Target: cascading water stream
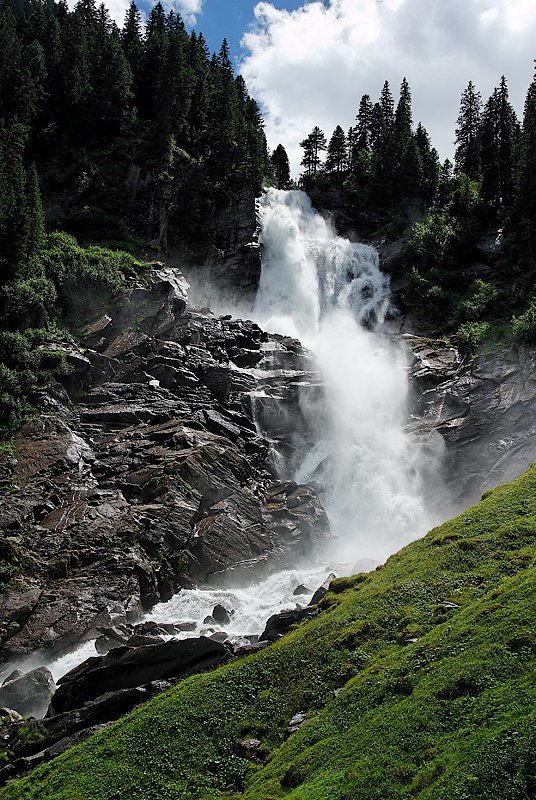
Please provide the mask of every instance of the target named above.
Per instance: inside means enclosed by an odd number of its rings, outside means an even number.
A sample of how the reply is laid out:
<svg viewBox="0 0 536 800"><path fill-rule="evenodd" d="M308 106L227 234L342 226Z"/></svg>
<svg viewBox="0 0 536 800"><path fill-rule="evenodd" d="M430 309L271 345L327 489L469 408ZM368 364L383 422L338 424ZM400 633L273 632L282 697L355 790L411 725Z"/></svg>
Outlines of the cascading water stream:
<svg viewBox="0 0 536 800"><path fill-rule="evenodd" d="M323 394L302 392L300 411L307 421L308 439L297 446L298 460L290 466L297 481L315 483L338 540L336 559L349 564L365 559L382 560L408 542L426 532L432 521L425 507L423 474L430 466L430 456L403 430L407 417L408 376L405 352L382 333L382 324L389 305L389 284L379 268L377 252L372 248L337 237L328 222L312 209L310 200L304 192L269 189L260 202L263 254L262 273L254 311L255 319L268 331L296 337L315 354L325 388Z"/></svg>
<svg viewBox="0 0 536 800"><path fill-rule="evenodd" d="M380 270L375 249L337 237L328 223L312 209L310 199L303 192L268 190L260 202L263 252L262 274L253 315L265 330L297 338L314 353L321 378L322 391L301 391L297 412L306 426L295 443L294 458L279 453L279 467L298 482L314 484L328 514L336 541L325 554L311 554L310 564L277 573L249 587L182 590L168 602L157 605L146 617L158 622L190 620L196 627L176 637L201 636L208 631L204 619L218 602L235 612L224 630L238 643L244 635L261 633L268 617L284 608L309 601L309 597L293 595L297 584L305 584L312 593L334 568L338 575L369 568L430 528L431 520L425 507L423 474L437 466L432 457L403 430L407 417L408 377L404 351L382 333L382 323L389 304L389 282ZM51 663L45 654L35 654L20 665L26 670L46 663L57 679L96 652L94 642L88 642ZM263 398L260 392L254 403L262 406Z"/></svg>

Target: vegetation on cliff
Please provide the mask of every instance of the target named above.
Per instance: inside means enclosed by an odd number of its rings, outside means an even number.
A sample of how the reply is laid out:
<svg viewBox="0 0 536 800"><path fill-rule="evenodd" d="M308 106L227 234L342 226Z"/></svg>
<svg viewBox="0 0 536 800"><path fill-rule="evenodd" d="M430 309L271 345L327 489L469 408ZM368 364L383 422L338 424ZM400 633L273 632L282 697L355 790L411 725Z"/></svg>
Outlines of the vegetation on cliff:
<svg viewBox="0 0 536 800"><path fill-rule="evenodd" d="M509 329L517 339L535 341L534 298L536 235L535 183L536 135L536 78L530 83L521 124L509 100L507 81L503 76L485 104L471 80L462 95L455 133L455 164L447 160L442 164L423 125L413 126L410 86L404 78L396 105L387 81L376 104L365 94L360 101L355 124L346 134L338 125L329 141L317 126L302 143L304 150L302 183L318 205L329 208L334 189L338 202L358 230L365 223L365 232L378 238L404 236L406 245L398 272L407 279L404 302L429 328L457 333L459 342L467 349L474 349L483 338ZM491 270L484 265L481 276L473 274L475 261L482 268L483 252L478 250L481 238L493 231L502 237L502 257L497 247ZM477 295L488 299L475 305L471 298ZM373 230L381 222L381 230Z"/></svg>
<svg viewBox="0 0 536 800"><path fill-rule="evenodd" d="M267 649L209 673L189 678L88 741L2 790L4 800L101 800L124 796L134 800L214 798L265 800L280 798L324 799L417 798L424 800L525 800L536 792L534 717L536 694L536 637L533 608L535 586L536 472L534 467L516 481L487 493L479 504L405 548L372 573L334 581L316 616ZM287 735L288 721L300 710L308 719L296 734ZM258 739L259 748L248 751L241 742Z"/></svg>
<svg viewBox="0 0 536 800"><path fill-rule="evenodd" d="M210 55L202 34L188 33L179 15L156 3L144 25L138 7L132 2L121 30L111 20L104 6L97 7L95 0L80 0L71 12L63 1L0 0L0 319L0 434L12 431L32 411L32 395L55 371L50 344L63 340L75 329L80 305L116 293L142 265L132 253L159 253L178 243L208 251L218 245L206 222L216 206L245 189L258 192L268 171L281 186L289 181L288 161L282 147L269 162L261 115L241 76L235 76L225 39L218 54ZM82 248L69 234L88 245Z"/></svg>

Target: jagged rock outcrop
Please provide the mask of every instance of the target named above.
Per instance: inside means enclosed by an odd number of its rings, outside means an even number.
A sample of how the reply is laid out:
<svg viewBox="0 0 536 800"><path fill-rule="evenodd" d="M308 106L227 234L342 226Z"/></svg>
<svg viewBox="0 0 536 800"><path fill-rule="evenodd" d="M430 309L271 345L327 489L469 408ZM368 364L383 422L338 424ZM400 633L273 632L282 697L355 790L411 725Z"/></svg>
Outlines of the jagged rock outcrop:
<svg viewBox="0 0 536 800"><path fill-rule="evenodd" d="M416 415L415 428L440 435L445 445L443 469L452 510L459 509L478 499L484 490L515 478L536 459L536 351L524 346L514 346L463 360L457 350L451 346L414 336L404 337L414 355L411 371Z"/></svg>
<svg viewBox="0 0 536 800"><path fill-rule="evenodd" d="M232 573L235 581L297 560L328 535L328 521L313 489L277 480L269 458L270 446L257 432L254 409L259 395L277 395L286 375L302 385L315 379L306 369L308 354L293 340L267 336L256 324L202 313L187 306L187 285L179 271L159 266L111 308L89 309L81 336L82 347L64 346L72 372L37 398L43 413L17 432L13 454L1 458L0 471L6 491L0 500L3 557L18 563L19 573L0 599L1 660L6 661L41 647L55 653L85 638L92 638L118 620L135 621L142 611L194 582L217 581Z"/></svg>

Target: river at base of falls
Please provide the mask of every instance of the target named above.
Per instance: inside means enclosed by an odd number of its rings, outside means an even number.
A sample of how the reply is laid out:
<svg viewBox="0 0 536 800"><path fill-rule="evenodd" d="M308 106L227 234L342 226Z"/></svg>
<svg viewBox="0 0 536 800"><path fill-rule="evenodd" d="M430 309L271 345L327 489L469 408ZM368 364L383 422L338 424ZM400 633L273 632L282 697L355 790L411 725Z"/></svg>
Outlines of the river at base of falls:
<svg viewBox="0 0 536 800"><path fill-rule="evenodd" d="M313 483L327 512L335 538L325 554L316 553L310 566L285 570L243 588L182 590L169 601L158 605L143 619L171 623L183 621L196 622L195 629L175 637L186 638L224 630L235 643L261 634L269 617L284 609L304 605L332 571L338 576L371 569L410 541L423 535L436 521L425 504L426 476L438 470L438 455L426 451L406 434L408 384L406 354L382 333L382 323L389 306L388 278L380 272L376 250L338 237L329 224L312 209L310 200L303 192L268 190L261 199L259 211L263 249L262 273L253 318L267 331L299 338L316 355L326 392L312 403L305 394L300 403L300 412L309 424L309 439L298 443L295 462L282 464L282 478ZM52 661L37 652L21 666L27 669L46 664L57 680L88 657L97 655L94 642L87 642L72 652ZM226 626L207 625L203 621L218 603L234 614ZM303 583L311 594L294 596L295 588Z"/></svg>
<svg viewBox="0 0 536 800"><path fill-rule="evenodd" d="M183 589L167 602L156 605L142 620L160 623L196 622L195 629L166 638L183 639L225 631L230 641L237 645L249 643L248 636L257 637L261 635L269 618L282 610L307 605L313 594L331 573L341 575L351 569L350 565L318 563L307 567L291 569L275 573L265 579L241 588L213 588ZM87 658L98 655L94 641L88 641L73 651L46 664L56 681ZM217 604L221 604L231 615L231 621L225 625L205 624L204 620ZM301 585L309 591L294 595L295 590ZM365 562L354 567L368 569L371 565ZM42 666L37 653L34 657L35 666ZM23 667L27 669L31 668L27 662ZM14 669L11 663L9 671Z"/></svg>

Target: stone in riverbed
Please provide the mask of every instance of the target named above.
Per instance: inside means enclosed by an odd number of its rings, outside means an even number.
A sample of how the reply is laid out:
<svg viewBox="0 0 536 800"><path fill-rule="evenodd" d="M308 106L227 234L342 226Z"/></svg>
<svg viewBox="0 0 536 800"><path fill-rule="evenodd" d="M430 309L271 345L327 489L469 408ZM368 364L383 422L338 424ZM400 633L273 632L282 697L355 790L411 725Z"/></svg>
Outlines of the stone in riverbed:
<svg viewBox="0 0 536 800"><path fill-rule="evenodd" d="M231 619L231 615L223 605L217 604L213 609L212 613L212 617L215 622L220 625L226 625L230 623Z"/></svg>
<svg viewBox="0 0 536 800"><path fill-rule="evenodd" d="M40 667L12 680L0 687L0 704L16 711L23 716L41 717L46 713L50 700L56 689L56 685L50 671L44 667Z"/></svg>
<svg viewBox="0 0 536 800"><path fill-rule="evenodd" d="M230 659L230 650L222 644L204 637L181 640L172 640L164 643L131 649L124 647L112 650L107 655L88 659L82 664L60 679L57 691L48 712L50 716L81 707L103 693L141 686L155 680L177 679L207 670Z"/></svg>

